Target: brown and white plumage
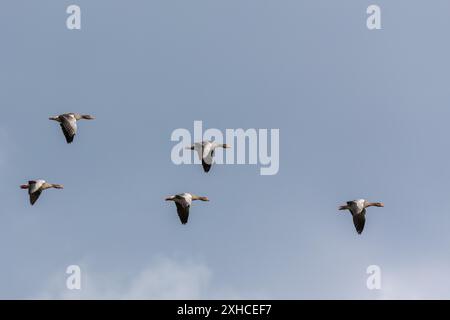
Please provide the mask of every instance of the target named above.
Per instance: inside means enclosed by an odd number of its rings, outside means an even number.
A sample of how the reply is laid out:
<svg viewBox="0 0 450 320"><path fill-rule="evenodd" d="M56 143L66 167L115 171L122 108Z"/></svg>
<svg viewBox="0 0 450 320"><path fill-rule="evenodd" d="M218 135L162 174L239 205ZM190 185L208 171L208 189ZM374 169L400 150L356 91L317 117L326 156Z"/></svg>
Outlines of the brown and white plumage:
<svg viewBox="0 0 450 320"><path fill-rule="evenodd" d="M339 210L349 210L352 215L354 225L358 234L361 234L364 228L366 219L365 220L366 208L373 206L380 207L384 207L384 204L379 202L369 202L364 199L360 199L356 200L348 201L346 205L339 206Z"/></svg>
<svg viewBox="0 0 450 320"><path fill-rule="evenodd" d="M198 155L202 162L202 166L205 172L209 172L213 163L214 159L214 157L215 149L219 147L226 148L230 148L231 146L227 144L222 144L207 140L204 141L195 143L187 148L187 149L197 151Z"/></svg>
<svg viewBox="0 0 450 320"><path fill-rule="evenodd" d="M189 193L181 193L183 194L179 194L167 197L165 200L168 201L174 201L176 205L179 218L182 224L186 224L188 221L189 216L189 212L192 202L192 201L199 200L204 201L208 201L210 200L206 197L197 196Z"/></svg>
<svg viewBox="0 0 450 320"><path fill-rule="evenodd" d="M89 115L83 115L76 113L68 113L60 115L51 117L48 119L53 120L59 122L64 135L66 139L67 143L72 143L75 135L77 134L77 121L83 119L87 120L91 120L95 119L93 116Z"/></svg>
<svg viewBox="0 0 450 320"><path fill-rule="evenodd" d="M21 185L22 190L23 189L28 189L29 196L31 205L33 206L40 196L42 192L43 191L50 188L63 189L63 186L59 184L54 184L48 183L44 180L40 179L38 180L32 180L28 181L28 184Z"/></svg>

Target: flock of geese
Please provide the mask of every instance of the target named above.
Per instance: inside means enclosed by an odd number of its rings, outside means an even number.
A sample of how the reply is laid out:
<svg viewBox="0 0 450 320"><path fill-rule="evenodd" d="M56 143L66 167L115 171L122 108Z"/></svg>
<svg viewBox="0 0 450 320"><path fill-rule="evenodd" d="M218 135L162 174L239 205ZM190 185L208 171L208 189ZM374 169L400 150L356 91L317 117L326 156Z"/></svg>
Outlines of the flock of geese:
<svg viewBox="0 0 450 320"><path fill-rule="evenodd" d="M338 210L349 210L353 218L354 225L358 234L362 233L365 223L366 208L371 207L384 207L384 204L380 202L370 202L364 199L348 201L345 205L340 206ZM69 144L73 142L74 138L77 133L77 120L92 120L96 117L75 113L66 113L56 116L50 117L49 120L57 121L60 125L66 140ZM213 141L202 141L194 144L186 148L197 152L202 162L202 166L205 172L209 172L213 163L215 148L230 148L231 146L227 144L220 144ZM188 223L189 213L192 202L197 200L204 201L209 201L208 197L199 196L189 193L182 193L166 197L165 200L174 202L176 206L179 218L182 224ZM49 183L41 179L28 181L28 184L24 184L20 186L23 190L27 188L31 205L34 205L44 190L52 188L59 189L64 189L63 185L57 184Z"/></svg>

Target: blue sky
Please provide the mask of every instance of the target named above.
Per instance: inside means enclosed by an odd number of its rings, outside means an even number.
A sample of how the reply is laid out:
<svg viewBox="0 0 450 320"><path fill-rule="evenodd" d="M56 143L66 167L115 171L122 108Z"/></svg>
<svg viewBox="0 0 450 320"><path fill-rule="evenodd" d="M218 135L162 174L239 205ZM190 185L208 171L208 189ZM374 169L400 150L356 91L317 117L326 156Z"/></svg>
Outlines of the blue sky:
<svg viewBox="0 0 450 320"><path fill-rule="evenodd" d="M232 0L228 1L42 1L4 1L0 13L0 35L2 40L0 83L0 253L0 298L8 298L365 298L450 298L449 266L450 178L448 142L450 51L448 40L450 3L446 1L289 1ZM280 169L276 176L261 176L256 165L219 165L205 175L198 165L174 165L170 159L172 131L178 128L193 130L194 120L202 120L205 128L280 128ZM385 208L370 208L363 235L356 234L349 214L336 211L341 202L357 198L385 202ZM67 145L58 125L47 118L66 111L94 114L97 120L79 123L79 133L72 145ZM209 203L195 203L187 226L180 224L173 204L163 201L165 196L181 192L191 192L211 198ZM34 177L65 185L65 190L47 190L33 208L29 205L26 193L18 186ZM82 30L70 31L65 27L67 5L75 3L82 8ZM366 28L366 7L376 2L382 9L382 30L370 31ZM82 291L66 290L66 267L77 263L82 269ZM382 269L382 290L372 292L366 288L366 268L374 263Z"/></svg>

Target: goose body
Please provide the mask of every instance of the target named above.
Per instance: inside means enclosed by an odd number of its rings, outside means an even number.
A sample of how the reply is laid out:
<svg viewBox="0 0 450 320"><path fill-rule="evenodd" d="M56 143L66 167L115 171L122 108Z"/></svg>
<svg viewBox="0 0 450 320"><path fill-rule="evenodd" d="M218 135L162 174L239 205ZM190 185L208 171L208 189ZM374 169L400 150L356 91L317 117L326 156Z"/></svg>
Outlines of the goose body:
<svg viewBox="0 0 450 320"><path fill-rule="evenodd" d="M29 196L31 205L34 205L40 196L42 192L43 191L50 188L63 189L63 186L59 184L54 184L48 183L44 180L40 179L37 180L29 180L27 184L21 185L22 190L23 189L27 189L28 191Z"/></svg>
<svg viewBox="0 0 450 320"><path fill-rule="evenodd" d="M204 201L208 201L210 200L206 197L197 196L189 193L182 193L176 195L170 196L165 199L167 201L174 201L176 205L178 215L180 220L182 224L186 224L188 222L189 212L191 206L193 201L198 200Z"/></svg>
<svg viewBox="0 0 450 320"><path fill-rule="evenodd" d="M352 216L354 225L358 234L361 234L364 228L366 219L365 220L366 208L373 206L380 207L384 207L384 204L379 202L369 202L364 199L356 199L358 200L347 201L346 205L340 206L338 210L349 210Z"/></svg>
<svg viewBox="0 0 450 320"><path fill-rule="evenodd" d="M204 141L195 143L187 148L187 149L196 151L197 152L199 157L202 161L202 166L205 172L209 172L213 163L214 159L214 157L215 149L219 147L226 148L230 148L231 146L227 144L221 144L213 141L207 140Z"/></svg>
<svg viewBox="0 0 450 320"><path fill-rule="evenodd" d="M83 115L76 113L67 113L56 116L51 117L48 119L53 120L59 122L64 135L66 139L67 143L72 143L74 138L77 133L77 121L83 119L87 120L91 120L95 119L93 116L89 115Z"/></svg>

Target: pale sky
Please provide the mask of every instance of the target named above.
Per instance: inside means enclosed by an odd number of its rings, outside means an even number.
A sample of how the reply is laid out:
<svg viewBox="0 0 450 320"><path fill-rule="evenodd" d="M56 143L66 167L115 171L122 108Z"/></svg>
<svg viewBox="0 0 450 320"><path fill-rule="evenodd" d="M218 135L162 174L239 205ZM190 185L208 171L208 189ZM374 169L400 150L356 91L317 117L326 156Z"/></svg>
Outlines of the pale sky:
<svg viewBox="0 0 450 320"><path fill-rule="evenodd" d="M268 298L279 299L340 298L347 299L422 298L450 298L450 232L450 157L449 58L450 2L443 0L430 1L233 0L107 1L3 0L0 12L0 102L2 114L0 121L0 298ZM280 167L277 175L261 176L256 165L217 165L206 175L199 165L174 165L170 160L172 132L179 128L193 129L194 120L202 120L205 128L280 129ZM384 202L385 208L369 208L363 235L357 235L349 213L336 210L343 202L358 198ZM164 202L165 196L186 191L210 197L210 202L193 204L188 225L180 225L173 203ZM67 146L59 126L47 117L66 112L89 113L97 120L80 122L74 143ZM66 186L64 190L46 190L33 208L20 185L36 177ZM369 31L366 26L366 7L376 3L382 8L382 30ZM82 290L70 292L65 286L67 266L79 265L82 271ZM81 31L66 29L66 7L71 4L82 7ZM382 273L382 290L366 289L366 267L378 264Z"/></svg>

